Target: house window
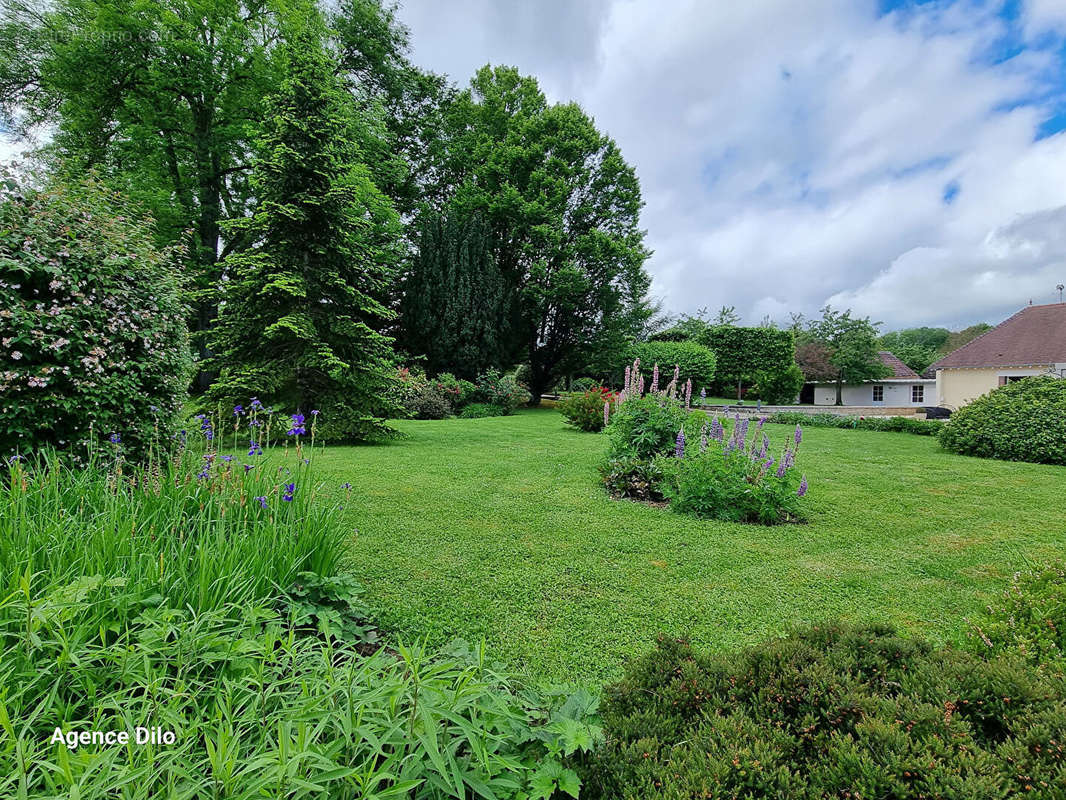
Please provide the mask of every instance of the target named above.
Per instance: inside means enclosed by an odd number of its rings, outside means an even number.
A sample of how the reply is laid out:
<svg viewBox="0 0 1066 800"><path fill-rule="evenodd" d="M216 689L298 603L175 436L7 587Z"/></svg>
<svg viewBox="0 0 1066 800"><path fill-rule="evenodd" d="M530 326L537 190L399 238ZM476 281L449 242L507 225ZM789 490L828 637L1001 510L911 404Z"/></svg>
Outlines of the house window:
<svg viewBox="0 0 1066 800"><path fill-rule="evenodd" d="M912 394L911 401L914 403L919 403L924 402L924 385L912 385Z"/></svg>
<svg viewBox="0 0 1066 800"><path fill-rule="evenodd" d="M883 402L884 398L884 386L880 385L874 385L872 388L872 398L873 402Z"/></svg>
<svg viewBox="0 0 1066 800"><path fill-rule="evenodd" d="M1016 375L1011 376L1000 376L999 385L1005 385L1014 382L1019 381L1031 376Z"/></svg>

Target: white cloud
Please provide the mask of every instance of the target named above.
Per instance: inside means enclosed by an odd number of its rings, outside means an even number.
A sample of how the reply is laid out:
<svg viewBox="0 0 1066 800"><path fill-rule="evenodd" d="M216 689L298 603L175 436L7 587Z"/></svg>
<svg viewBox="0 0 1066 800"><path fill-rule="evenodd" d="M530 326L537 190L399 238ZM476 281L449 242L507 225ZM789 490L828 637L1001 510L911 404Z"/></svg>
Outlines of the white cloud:
<svg viewBox="0 0 1066 800"><path fill-rule="evenodd" d="M763 0L741 4L604 0L595 3L507 4L468 0L460 5L410 1L402 16L412 26L416 61L449 72L462 84L480 63L513 63L538 77L554 99L577 99L618 142L643 182L654 288L674 311L735 304L749 322L790 309L810 313L829 300L885 321L890 326L999 320L1033 297L1038 301L1066 276L1066 251L1040 214L1059 220L1066 202L1066 135L1034 141L1050 95L1063 90L1048 78L1063 67L1046 42L999 62L988 57L1009 27L993 8L963 0L880 15L874 0ZM1062 0L1032 0L1024 9L1024 29L1047 38L1066 12Z"/></svg>

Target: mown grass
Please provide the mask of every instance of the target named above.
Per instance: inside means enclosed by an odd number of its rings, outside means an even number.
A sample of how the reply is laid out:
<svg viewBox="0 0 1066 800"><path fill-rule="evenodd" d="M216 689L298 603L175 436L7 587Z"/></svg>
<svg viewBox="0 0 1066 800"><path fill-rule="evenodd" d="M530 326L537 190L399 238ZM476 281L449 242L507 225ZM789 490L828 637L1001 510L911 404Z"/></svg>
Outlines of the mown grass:
<svg viewBox="0 0 1066 800"><path fill-rule="evenodd" d="M605 445L603 436L572 430L555 411L535 410L504 418L397 423L407 438L385 446L329 449L319 456L318 468L356 486L347 513L358 534L353 546L356 573L366 582L387 630L440 642L456 636L489 642L489 651L540 678L590 682L619 676L626 660L651 648L658 631L689 635L699 645L719 650L781 633L794 623L835 618L892 622L938 641L962 640L967 618L1004 587L1012 573L1028 564L1066 555L1066 526L1060 513L1066 474L1064 468L966 458L942 452L934 439L893 433L806 429L799 464L810 480L810 524L767 528L690 519L661 509L608 498L598 484L597 466ZM767 425L775 449L792 429Z"/></svg>

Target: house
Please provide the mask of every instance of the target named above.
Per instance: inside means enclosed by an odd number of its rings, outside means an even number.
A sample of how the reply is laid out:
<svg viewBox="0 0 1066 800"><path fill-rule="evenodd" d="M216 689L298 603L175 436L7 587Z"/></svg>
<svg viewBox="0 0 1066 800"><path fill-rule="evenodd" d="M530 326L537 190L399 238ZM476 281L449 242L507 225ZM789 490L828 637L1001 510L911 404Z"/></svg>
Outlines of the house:
<svg viewBox="0 0 1066 800"><path fill-rule="evenodd" d="M856 384L845 384L842 388L842 401L844 406L902 408L907 407L922 407L932 405L936 382L935 378L923 378L889 351L879 351L880 361L892 372L888 377ZM835 405L837 390L834 382L813 382L806 385L801 396L801 402L809 402L815 405Z"/></svg>
<svg viewBox="0 0 1066 800"><path fill-rule="evenodd" d="M929 367L926 374L936 376L936 405L956 409L999 386L1024 377L1052 373L1066 378L1066 303L1027 306L997 326L950 353Z"/></svg>

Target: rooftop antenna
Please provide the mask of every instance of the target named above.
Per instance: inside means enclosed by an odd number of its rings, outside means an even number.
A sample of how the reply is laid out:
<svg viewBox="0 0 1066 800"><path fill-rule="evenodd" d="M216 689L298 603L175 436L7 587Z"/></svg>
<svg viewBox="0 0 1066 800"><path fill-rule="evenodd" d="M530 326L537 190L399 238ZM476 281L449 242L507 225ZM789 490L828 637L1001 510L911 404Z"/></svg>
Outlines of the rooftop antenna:
<svg viewBox="0 0 1066 800"><path fill-rule="evenodd" d="M1060 297L1059 302L1062 303L1063 301L1063 292L1066 287L1061 283L1056 286L1056 288Z"/></svg>

